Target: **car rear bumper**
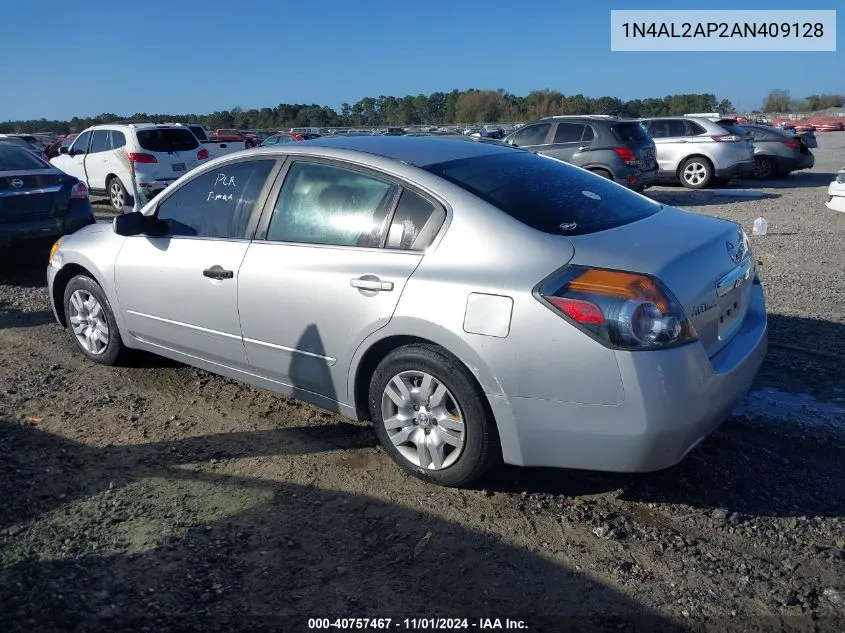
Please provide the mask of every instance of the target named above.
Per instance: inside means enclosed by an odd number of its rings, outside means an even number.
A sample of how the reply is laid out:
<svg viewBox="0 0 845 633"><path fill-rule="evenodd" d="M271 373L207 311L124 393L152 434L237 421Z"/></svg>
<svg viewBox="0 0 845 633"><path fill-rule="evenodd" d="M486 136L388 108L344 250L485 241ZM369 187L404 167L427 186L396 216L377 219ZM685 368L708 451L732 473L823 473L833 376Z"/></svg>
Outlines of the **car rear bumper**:
<svg viewBox="0 0 845 633"><path fill-rule="evenodd" d="M799 156L793 157L779 157L777 160L777 166L780 171L794 171L813 168L814 164L814 154L802 154Z"/></svg>
<svg viewBox="0 0 845 633"><path fill-rule="evenodd" d="M744 161L724 168L718 168L714 170L715 176L722 179L742 178L752 176L755 168L755 160L753 159L748 161Z"/></svg>
<svg viewBox="0 0 845 633"><path fill-rule="evenodd" d="M8 246L30 240L62 236L72 233L85 226L95 223L95 219L89 205L81 210L72 210L64 216L27 221L5 222L0 223L0 246Z"/></svg>
<svg viewBox="0 0 845 633"><path fill-rule="evenodd" d="M520 465L572 468L619 472L646 472L664 469L677 463L722 423L749 390L767 351L767 320L762 286L755 285L750 306L743 326L730 343L712 358L696 343L658 352L620 352L616 354L625 389L625 400L619 405L593 405L534 398L509 398L509 404L514 420L520 450L507 453L519 456Z"/></svg>

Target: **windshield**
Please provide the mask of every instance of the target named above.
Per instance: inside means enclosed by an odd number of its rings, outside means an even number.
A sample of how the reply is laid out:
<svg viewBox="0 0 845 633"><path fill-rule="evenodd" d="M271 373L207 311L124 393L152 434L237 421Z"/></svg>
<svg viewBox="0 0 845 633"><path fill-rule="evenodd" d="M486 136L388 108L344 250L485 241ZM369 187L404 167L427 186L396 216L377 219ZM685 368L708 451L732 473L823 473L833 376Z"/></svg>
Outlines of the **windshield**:
<svg viewBox="0 0 845 633"><path fill-rule="evenodd" d="M192 132L186 129L170 128L163 128L165 129L143 130L137 132L137 136L140 147L148 151L164 153L171 152L189 151L199 147L199 142Z"/></svg>
<svg viewBox="0 0 845 633"><path fill-rule="evenodd" d="M15 171L39 169L47 169L52 168L50 164L42 160L31 152L16 145L12 145L8 143L0 142L0 171Z"/></svg>
<svg viewBox="0 0 845 633"><path fill-rule="evenodd" d="M660 212L661 206L612 182L557 160L521 151L511 151L429 165L424 169L466 190L530 227L543 232L559 235L580 235L611 229L643 219Z"/></svg>

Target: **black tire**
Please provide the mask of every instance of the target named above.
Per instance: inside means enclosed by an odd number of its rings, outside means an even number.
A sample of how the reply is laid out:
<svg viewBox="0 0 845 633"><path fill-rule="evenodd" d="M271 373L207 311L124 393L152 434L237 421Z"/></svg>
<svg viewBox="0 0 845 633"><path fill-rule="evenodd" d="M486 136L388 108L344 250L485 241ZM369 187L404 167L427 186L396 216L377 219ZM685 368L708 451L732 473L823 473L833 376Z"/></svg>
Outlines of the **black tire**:
<svg viewBox="0 0 845 633"><path fill-rule="evenodd" d="M714 170L712 165L709 160L703 157L693 156L684 161L678 173L679 178L682 185L687 188L697 190L709 187L714 177Z"/></svg>
<svg viewBox="0 0 845 633"><path fill-rule="evenodd" d="M82 352L84 356L93 362L105 365L115 365L124 354L126 349L122 341L112 309L104 292L98 283L87 275L79 274L72 278L65 289L63 300L64 313L68 324L68 331L77 349ZM93 296L100 305L108 330L108 341L102 351L95 353L86 348L77 337L71 321L72 310L71 301L73 296L78 290Z"/></svg>
<svg viewBox="0 0 845 633"><path fill-rule="evenodd" d="M755 157L755 165L753 173L754 178L758 180L769 180L775 177L776 171L774 162L769 157Z"/></svg>
<svg viewBox="0 0 845 633"><path fill-rule="evenodd" d="M121 213L125 212L126 207L132 208L134 204L134 198L126 190L122 182L117 176L114 176L107 182L106 187L110 203L115 210ZM122 199L122 205L120 201Z"/></svg>
<svg viewBox="0 0 845 633"><path fill-rule="evenodd" d="M403 470L423 480L445 486L465 486L477 480L501 460L501 449L495 423L472 376L462 363L436 346L425 344L414 344L398 348L386 356L377 367L370 381L368 402L372 422L377 436L384 449ZM465 439L460 454L453 463L438 470L426 468L413 463L401 453L393 443L385 426L382 411L382 398L389 383L395 376L408 371L416 371L428 373L451 392L463 418Z"/></svg>
<svg viewBox="0 0 845 633"><path fill-rule="evenodd" d="M598 168L590 169L591 172L597 175L609 180L613 180L612 174L608 171L604 169Z"/></svg>

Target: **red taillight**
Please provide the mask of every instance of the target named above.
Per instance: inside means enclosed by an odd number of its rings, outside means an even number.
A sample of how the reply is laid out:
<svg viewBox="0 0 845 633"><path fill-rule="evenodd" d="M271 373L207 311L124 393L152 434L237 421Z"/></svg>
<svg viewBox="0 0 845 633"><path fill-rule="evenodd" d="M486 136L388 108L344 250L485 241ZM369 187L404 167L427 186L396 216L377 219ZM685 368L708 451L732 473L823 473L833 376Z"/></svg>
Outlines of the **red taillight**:
<svg viewBox="0 0 845 633"><path fill-rule="evenodd" d="M801 144L799 140L795 139L790 139L785 141L784 139L783 144L787 147L794 150L800 150Z"/></svg>
<svg viewBox="0 0 845 633"><path fill-rule="evenodd" d="M203 148L203 149L199 150L197 154L197 159L200 160L204 160L209 158L209 153L207 149Z"/></svg>
<svg viewBox="0 0 845 633"><path fill-rule="evenodd" d="M715 141L718 142L741 142L745 140L743 137L737 135L729 134L727 135L719 135L710 137Z"/></svg>
<svg viewBox="0 0 845 633"><path fill-rule="evenodd" d="M152 155L144 153L140 153L130 152L128 155L130 161L134 163L144 163L146 164L157 163L156 157Z"/></svg>
<svg viewBox="0 0 845 633"><path fill-rule="evenodd" d="M72 199L85 199L89 197L89 190L86 184L82 182L78 182L72 187L70 197Z"/></svg>
<svg viewBox="0 0 845 633"><path fill-rule="evenodd" d="M630 148L623 146L619 147L615 147L614 150L617 154L626 164L633 165L637 163L636 157L634 153Z"/></svg>
<svg viewBox="0 0 845 633"><path fill-rule="evenodd" d="M603 314L598 306L590 302L581 300L554 296L550 296L545 299L570 317L579 323L603 326L605 325L605 320Z"/></svg>

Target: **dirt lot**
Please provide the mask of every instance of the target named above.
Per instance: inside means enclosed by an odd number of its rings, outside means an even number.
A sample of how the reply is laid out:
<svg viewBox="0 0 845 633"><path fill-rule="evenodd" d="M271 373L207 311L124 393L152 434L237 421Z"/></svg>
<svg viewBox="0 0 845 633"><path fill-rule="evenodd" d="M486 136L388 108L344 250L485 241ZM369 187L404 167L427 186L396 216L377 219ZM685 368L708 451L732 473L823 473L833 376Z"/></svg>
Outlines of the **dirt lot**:
<svg viewBox="0 0 845 633"><path fill-rule="evenodd" d="M845 164L845 134L820 135L816 169L761 188L745 183L708 193L665 187L647 192L656 199L703 213L740 220L748 231L758 214L769 220L769 235L752 240L766 283L773 343L824 352L824 356L774 346L747 404L677 468L638 476L501 467L476 490L440 489L403 475L377 446L369 427L344 421L331 414L155 357L138 355L127 368L110 369L84 362L50 314L45 288L43 248L4 253L0 262L0 627L5 631L52 630L308 630L306 617L393 617L403 631L405 617L531 617L528 630L586 630L589 623L607 630L632 630L607 617L638 618L639 631L708 626L712 629L845 631L845 385L841 368L845 354L845 217L823 207L831 174ZM764 192L762 199L743 196L739 186Z"/></svg>

